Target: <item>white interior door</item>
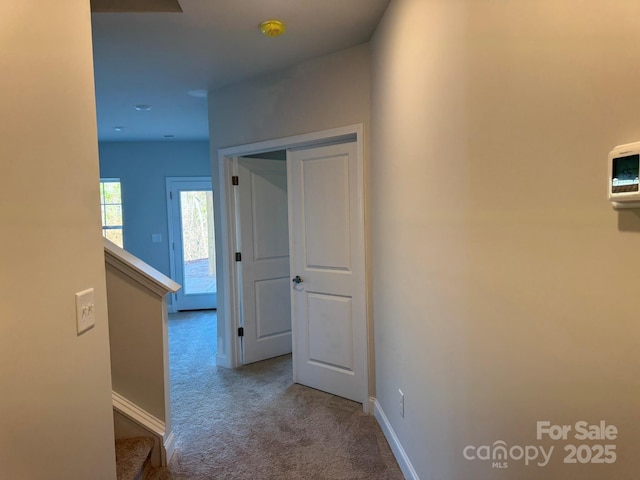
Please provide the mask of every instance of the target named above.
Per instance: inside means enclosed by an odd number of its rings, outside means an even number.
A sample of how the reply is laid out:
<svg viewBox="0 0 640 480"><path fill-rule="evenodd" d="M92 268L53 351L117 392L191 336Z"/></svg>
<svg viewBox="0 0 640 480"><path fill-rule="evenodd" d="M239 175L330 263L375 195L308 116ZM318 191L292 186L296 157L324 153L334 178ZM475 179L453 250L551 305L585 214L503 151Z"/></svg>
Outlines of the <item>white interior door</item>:
<svg viewBox="0 0 640 480"><path fill-rule="evenodd" d="M217 305L217 292L213 211L213 198L210 178L197 177L193 178L167 178L167 193L169 220L169 232L171 267L171 277L183 287L172 297L174 310L214 309Z"/></svg>
<svg viewBox="0 0 640 480"><path fill-rule="evenodd" d="M355 142L335 145L288 151L289 191L291 261L292 291L292 317L294 328L294 381L308 386L363 403L366 377L366 317L364 265L363 192L359 172L360 166Z"/></svg>
<svg viewBox="0 0 640 480"><path fill-rule="evenodd" d="M286 162L282 160L270 160L251 158L239 158L238 163L238 184L236 188L236 200L240 229L239 236L241 260L238 264L239 279L241 286L241 322L243 330L242 345L243 363L250 363L292 352L289 265L289 250L287 180Z"/></svg>

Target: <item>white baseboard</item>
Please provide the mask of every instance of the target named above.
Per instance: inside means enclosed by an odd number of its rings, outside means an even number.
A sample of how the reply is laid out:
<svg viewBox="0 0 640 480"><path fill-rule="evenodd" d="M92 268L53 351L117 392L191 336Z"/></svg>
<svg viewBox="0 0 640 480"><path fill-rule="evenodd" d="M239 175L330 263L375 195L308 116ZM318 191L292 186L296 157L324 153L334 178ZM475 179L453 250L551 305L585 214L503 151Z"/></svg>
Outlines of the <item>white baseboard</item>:
<svg viewBox="0 0 640 480"><path fill-rule="evenodd" d="M374 406L374 415L380 425L383 432L406 479L411 480L420 480L397 436L377 399L372 398Z"/></svg>
<svg viewBox="0 0 640 480"><path fill-rule="evenodd" d="M177 311L173 304L173 302L169 301L167 308L167 313L170 314L177 313Z"/></svg>
<svg viewBox="0 0 640 480"><path fill-rule="evenodd" d="M161 447L160 455L162 466L166 466L170 460L175 450L175 439L172 431L167 432L165 422L157 418L116 392L112 390L112 404L114 410L149 432L159 440Z"/></svg>
<svg viewBox="0 0 640 480"><path fill-rule="evenodd" d="M175 437L173 432L169 432L169 434L165 435L162 453L162 465L167 466L171 459L175 451Z"/></svg>
<svg viewBox="0 0 640 480"><path fill-rule="evenodd" d="M222 354L216 353L216 365L221 367L230 368L232 368L231 367L228 362L228 357L226 354Z"/></svg>

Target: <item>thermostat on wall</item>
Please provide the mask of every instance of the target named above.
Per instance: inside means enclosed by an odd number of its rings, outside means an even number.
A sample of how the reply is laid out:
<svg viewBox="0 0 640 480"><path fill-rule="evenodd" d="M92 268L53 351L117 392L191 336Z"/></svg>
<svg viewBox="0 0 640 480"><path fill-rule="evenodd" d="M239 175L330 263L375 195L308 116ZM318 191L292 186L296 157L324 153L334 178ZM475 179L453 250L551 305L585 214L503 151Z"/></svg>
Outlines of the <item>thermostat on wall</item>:
<svg viewBox="0 0 640 480"><path fill-rule="evenodd" d="M636 142L623 145L617 146L609 153L608 162L608 198L612 203L614 208L640 208L640 184L639 180L640 160L640 142Z"/></svg>

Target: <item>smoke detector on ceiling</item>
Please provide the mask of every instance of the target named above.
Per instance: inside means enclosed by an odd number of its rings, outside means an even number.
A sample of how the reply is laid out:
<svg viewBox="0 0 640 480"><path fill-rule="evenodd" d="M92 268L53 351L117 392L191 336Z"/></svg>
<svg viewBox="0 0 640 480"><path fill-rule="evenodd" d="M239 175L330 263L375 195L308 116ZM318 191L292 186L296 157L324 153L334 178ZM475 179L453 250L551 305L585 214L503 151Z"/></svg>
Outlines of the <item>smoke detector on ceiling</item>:
<svg viewBox="0 0 640 480"><path fill-rule="evenodd" d="M282 35L286 29L284 24L282 21L274 19L264 21L260 26L260 30L265 36L272 37L276 37Z"/></svg>

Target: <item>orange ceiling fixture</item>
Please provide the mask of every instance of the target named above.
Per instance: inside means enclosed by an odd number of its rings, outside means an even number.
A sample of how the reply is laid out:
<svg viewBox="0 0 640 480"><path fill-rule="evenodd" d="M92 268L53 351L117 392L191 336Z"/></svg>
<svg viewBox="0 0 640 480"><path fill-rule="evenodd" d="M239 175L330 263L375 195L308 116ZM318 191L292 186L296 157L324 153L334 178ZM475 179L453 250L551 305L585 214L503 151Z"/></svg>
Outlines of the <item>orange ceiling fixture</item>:
<svg viewBox="0 0 640 480"><path fill-rule="evenodd" d="M276 37L282 35L286 29L284 24L281 20L271 19L265 21L261 23L260 28L261 32L266 36L271 37Z"/></svg>

